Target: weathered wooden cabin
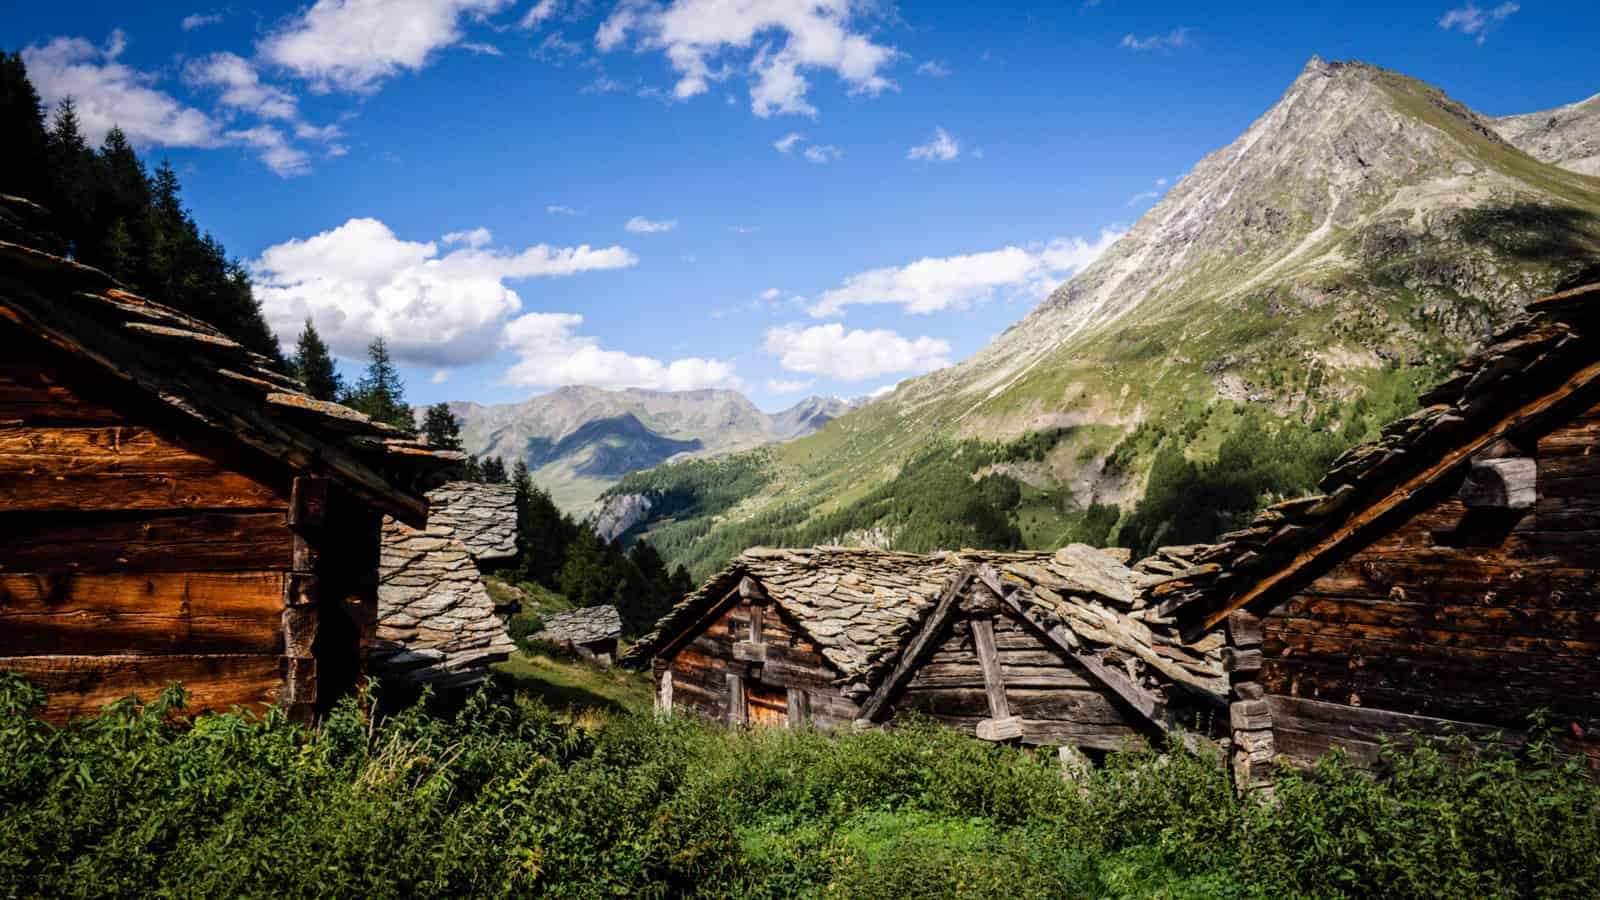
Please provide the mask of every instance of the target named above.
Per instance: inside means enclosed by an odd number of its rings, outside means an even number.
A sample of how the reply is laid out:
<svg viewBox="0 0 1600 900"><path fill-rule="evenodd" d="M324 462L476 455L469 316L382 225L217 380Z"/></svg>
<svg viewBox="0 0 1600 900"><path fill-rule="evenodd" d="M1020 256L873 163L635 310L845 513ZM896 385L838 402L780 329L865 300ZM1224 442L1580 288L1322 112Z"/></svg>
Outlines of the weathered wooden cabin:
<svg viewBox="0 0 1600 900"><path fill-rule="evenodd" d="M184 682L195 710L278 703L299 719L312 716L357 682L375 624L380 521L385 512L420 526L428 514L419 481L454 459L347 408L306 397L299 384L203 322L124 290L102 272L10 242L0 241L0 668L24 673L51 693L44 717L59 722L130 694L151 698L170 681Z"/></svg>
<svg viewBox="0 0 1600 900"><path fill-rule="evenodd" d="M1109 553L1077 545L1055 553L943 553L928 556L849 548L748 551L683 602L624 658L636 662L652 659L660 709L688 709L726 723L813 724L821 726L890 722L897 711L915 709L981 738L1112 750L1140 736L1156 739L1167 729L1221 720L1220 641L1185 649L1165 622L1147 621L1135 574Z"/></svg>
<svg viewBox="0 0 1600 900"><path fill-rule="evenodd" d="M870 690L866 676L897 647L919 613L929 610L964 564L953 558L850 548L819 548L803 550L750 549L688 596L622 656L624 665L652 664L659 710L690 710L710 719L735 724L810 724L828 727L854 722Z"/></svg>
<svg viewBox="0 0 1600 900"><path fill-rule="evenodd" d="M1168 621L1155 618L1138 588L1141 577L1110 552L1075 544L1053 553L961 552L964 568L883 666L885 673L861 708L864 720L882 722L902 710L915 709L981 738L1112 751L1146 739L1160 745L1169 731L1190 742L1221 726L1226 714L1220 657L1221 635L1185 647Z"/></svg>
<svg viewBox="0 0 1600 900"><path fill-rule="evenodd" d="M1334 746L1376 764L1380 737L1460 735L1478 742L1522 743L1532 712L1542 710L1565 738L1565 749L1600 765L1600 284L1537 300L1485 350L1458 365L1454 376L1422 396L1420 410L1386 428L1380 440L1344 453L1320 485L1323 495L1278 504L1216 546L1198 549L1186 574L1152 590L1190 635L1226 622L1235 774L1241 786L1269 785L1274 759L1305 767Z"/></svg>
<svg viewBox="0 0 1600 900"><path fill-rule="evenodd" d="M615 605L605 604L549 614L543 618L543 628L531 636L536 640L549 641L587 660L609 667L615 659L618 644L623 628L620 613Z"/></svg>

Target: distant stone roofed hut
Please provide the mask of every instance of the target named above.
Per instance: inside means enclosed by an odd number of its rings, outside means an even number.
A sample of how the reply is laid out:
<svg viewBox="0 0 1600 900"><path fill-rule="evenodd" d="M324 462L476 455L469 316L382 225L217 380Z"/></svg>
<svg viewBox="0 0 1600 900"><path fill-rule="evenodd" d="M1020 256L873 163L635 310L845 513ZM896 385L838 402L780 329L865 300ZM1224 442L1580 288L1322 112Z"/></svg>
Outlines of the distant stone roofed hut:
<svg viewBox="0 0 1600 900"><path fill-rule="evenodd" d="M616 607L608 604L549 614L543 617L543 628L531 636L535 640L548 641L576 653L581 657L608 666L614 661L618 644L622 631L622 620Z"/></svg>
<svg viewBox="0 0 1600 900"><path fill-rule="evenodd" d="M709 719L735 724L811 725L827 727L853 723L871 690L864 677L898 646L919 613L931 609L962 564L953 558L852 548L819 548L804 550L750 549L688 596L624 654L624 665L652 665L659 709L693 711Z"/></svg>
<svg viewBox="0 0 1600 900"><path fill-rule="evenodd" d="M1194 723L1221 719L1220 641L1183 648L1168 622L1157 620L1136 591L1137 575L1109 553L1078 545L1052 554L967 552L924 555L851 548L748 551L683 602L624 656L628 664L652 660L659 708L689 710L729 723L833 725L888 722L899 711L915 709L982 738L1109 749Z"/></svg>
<svg viewBox="0 0 1600 900"><path fill-rule="evenodd" d="M301 385L206 323L126 290L99 271L6 240L0 243L0 668L24 673L51 693L43 716L58 723L135 692L149 700L171 681L184 682L194 710L279 705L300 721L312 718L357 684L376 626L380 520L385 513L420 526L428 513L420 485L461 454L439 452L351 409L306 397ZM0 197L12 239L31 211L25 201Z"/></svg>
<svg viewBox="0 0 1600 900"><path fill-rule="evenodd" d="M505 660L516 649L480 575L486 561L499 561L516 555L516 519L513 487L452 481L427 493L434 510L425 530L391 519L384 521L375 670L380 677L400 679L412 686L430 685L440 690L470 687L488 678L491 664Z"/></svg>
<svg viewBox="0 0 1600 900"><path fill-rule="evenodd" d="M1369 763L1379 762L1379 739L1456 734L1480 743L1522 744L1530 713L1541 708L1563 736L1565 748L1600 765L1600 284L1537 300L1484 350L1459 364L1453 377L1421 396L1422 409L1384 429L1382 439L1345 452L1319 486L1324 494L1277 504L1215 546L1187 549L1173 558L1182 571L1150 592L1190 635L1226 622L1235 777L1241 786L1269 786L1275 760L1305 767L1336 746Z"/></svg>
<svg viewBox="0 0 1600 900"><path fill-rule="evenodd" d="M1118 554L1073 544L1054 553L1003 553L964 551L957 555L964 567L893 655L879 665L885 672L861 712L868 721L885 721L901 710L918 710L982 739L1071 746L1091 750L1121 749L1143 740L1163 745L1169 732L1191 745L1226 726L1220 633L1186 648L1169 621L1157 617L1137 588L1142 576L1124 565Z"/></svg>

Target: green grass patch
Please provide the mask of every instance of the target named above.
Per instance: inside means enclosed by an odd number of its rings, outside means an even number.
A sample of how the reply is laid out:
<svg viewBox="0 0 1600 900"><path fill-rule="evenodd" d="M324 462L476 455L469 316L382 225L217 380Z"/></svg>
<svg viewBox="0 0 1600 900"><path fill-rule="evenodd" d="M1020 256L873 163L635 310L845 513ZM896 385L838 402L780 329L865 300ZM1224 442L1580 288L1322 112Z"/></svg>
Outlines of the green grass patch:
<svg viewBox="0 0 1600 900"><path fill-rule="evenodd" d="M653 689L648 675L636 671L614 667L607 668L577 659L559 659L548 655L519 653L493 667L496 677L502 679L505 687L518 694L538 701L569 719L576 719L589 712L607 715L646 714L653 705Z"/></svg>

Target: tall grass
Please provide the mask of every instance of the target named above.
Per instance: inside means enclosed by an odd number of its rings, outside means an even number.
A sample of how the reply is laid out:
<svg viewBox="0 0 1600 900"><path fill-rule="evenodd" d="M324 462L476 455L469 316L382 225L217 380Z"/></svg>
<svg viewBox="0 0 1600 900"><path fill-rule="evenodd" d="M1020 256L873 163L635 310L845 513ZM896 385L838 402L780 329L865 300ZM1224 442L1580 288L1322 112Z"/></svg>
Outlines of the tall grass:
<svg viewBox="0 0 1600 900"><path fill-rule="evenodd" d="M1179 752L1117 754L1080 781L1065 781L1051 753L983 744L922 721L888 731L824 734L804 730L729 732L677 718L626 717L596 728L560 723L540 706L484 691L450 719L414 710L377 722L361 699L348 700L314 731L242 713L182 719L177 689L141 706L129 701L63 730L39 723L31 713L44 696L16 676L0 676L0 896L291 896L970 897L1600 896L1600 791L1576 763L1560 762L1541 744L1517 760L1468 755L1457 762L1429 748L1393 755L1394 776L1378 783L1335 758L1307 777L1286 774L1272 805L1238 801L1217 761Z"/></svg>

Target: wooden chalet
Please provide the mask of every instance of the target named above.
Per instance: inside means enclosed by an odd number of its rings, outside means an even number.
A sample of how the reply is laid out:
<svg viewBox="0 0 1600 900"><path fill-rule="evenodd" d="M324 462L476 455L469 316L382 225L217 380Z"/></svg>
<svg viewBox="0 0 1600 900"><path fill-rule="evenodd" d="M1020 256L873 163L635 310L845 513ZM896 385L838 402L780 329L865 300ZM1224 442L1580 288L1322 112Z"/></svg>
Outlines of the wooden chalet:
<svg viewBox="0 0 1600 900"><path fill-rule="evenodd" d="M1216 546L1191 549L1184 571L1151 592L1190 635L1226 622L1235 775L1242 787L1268 785L1275 759L1304 767L1335 746L1375 764L1381 737L1461 735L1477 743L1521 744L1532 713L1540 709L1565 738L1565 748L1600 765L1600 284L1537 300L1483 351L1459 364L1453 377L1421 396L1422 409L1386 428L1380 441L1347 451L1320 484L1323 494L1276 505Z"/></svg>
<svg viewBox="0 0 1600 900"><path fill-rule="evenodd" d="M59 722L135 692L148 700L171 681L184 682L195 710L275 703L304 720L355 685L375 626L380 521L385 513L421 526L428 512L419 482L460 454L440 453L351 409L306 397L300 385L206 323L124 290L103 272L0 239L0 552L0 669L22 672L51 693L43 716ZM27 202L0 197L8 238L20 238Z"/></svg>
<svg viewBox="0 0 1600 900"><path fill-rule="evenodd" d="M728 723L841 725L889 722L897 711L915 709L982 738L1109 749L1188 723L1221 719L1220 637L1210 646L1184 647L1165 623L1154 620L1137 589L1138 575L1110 554L1077 544L1056 553L943 553L929 556L852 548L748 551L683 602L623 658L626 663L652 659L659 709L688 710Z"/></svg>

